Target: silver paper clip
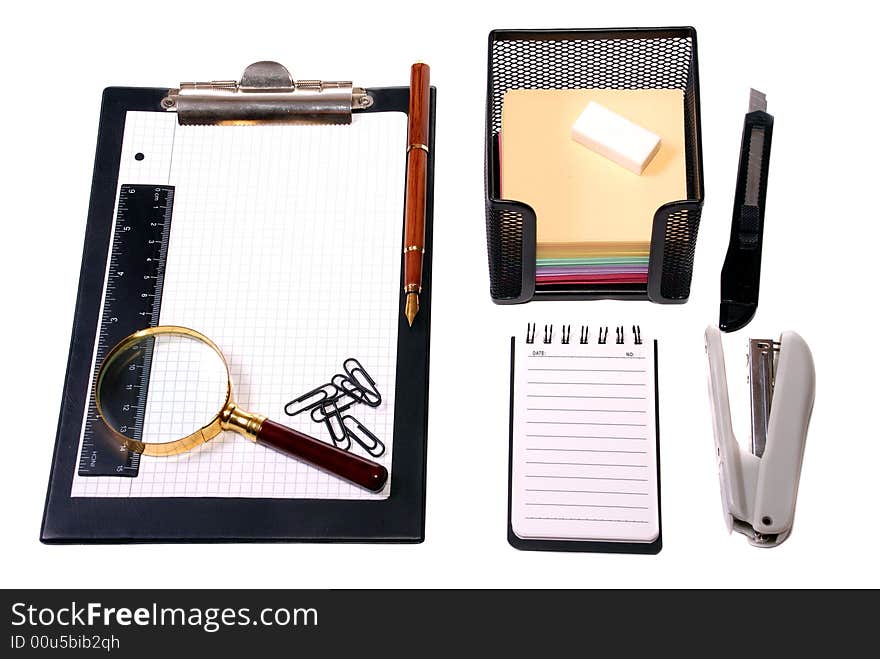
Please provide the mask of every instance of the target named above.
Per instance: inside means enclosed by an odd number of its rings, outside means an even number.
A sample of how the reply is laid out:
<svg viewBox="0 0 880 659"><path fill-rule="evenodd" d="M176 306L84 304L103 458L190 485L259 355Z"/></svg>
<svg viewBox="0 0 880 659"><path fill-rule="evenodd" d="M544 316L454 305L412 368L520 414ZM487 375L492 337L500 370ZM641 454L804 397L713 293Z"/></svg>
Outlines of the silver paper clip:
<svg viewBox="0 0 880 659"><path fill-rule="evenodd" d="M319 406L323 403L329 400L334 400L339 397L340 392L339 388L333 383L327 383L310 391L287 403L284 409L286 414L290 416L295 416L303 412L309 411Z"/></svg>
<svg viewBox="0 0 880 659"><path fill-rule="evenodd" d="M381 440L357 419L350 415L343 416L343 425L346 431L346 436L358 443L364 450L374 458L381 457L385 452L385 445Z"/></svg>

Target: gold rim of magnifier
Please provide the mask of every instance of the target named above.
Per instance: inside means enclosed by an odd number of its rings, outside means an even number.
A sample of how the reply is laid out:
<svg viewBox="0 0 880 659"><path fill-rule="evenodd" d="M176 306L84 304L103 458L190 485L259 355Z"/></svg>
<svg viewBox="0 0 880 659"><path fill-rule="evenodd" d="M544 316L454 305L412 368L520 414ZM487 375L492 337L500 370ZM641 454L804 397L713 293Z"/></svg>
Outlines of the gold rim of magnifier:
<svg viewBox="0 0 880 659"><path fill-rule="evenodd" d="M152 327L135 332L118 343L104 359L95 382L94 398L99 415L110 432L129 450L149 456L170 456L185 452L217 436L224 428L224 421L235 408L232 398L232 383L228 364L220 348L206 336L195 330L186 327L169 325ZM205 343L218 355L226 370L227 380L227 391L225 401L214 417L206 424L188 436L167 442L157 443L144 442L132 439L117 431L110 423L103 411L99 391L105 368L118 353L144 338L160 335L170 335L185 336Z"/></svg>

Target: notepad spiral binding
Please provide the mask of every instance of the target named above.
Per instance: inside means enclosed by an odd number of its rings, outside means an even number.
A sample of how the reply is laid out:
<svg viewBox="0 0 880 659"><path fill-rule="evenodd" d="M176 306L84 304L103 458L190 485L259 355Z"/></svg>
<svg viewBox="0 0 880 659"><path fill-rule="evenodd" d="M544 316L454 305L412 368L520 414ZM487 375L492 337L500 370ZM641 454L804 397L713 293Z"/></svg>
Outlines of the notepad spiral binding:
<svg viewBox="0 0 880 659"><path fill-rule="evenodd" d="M643 345L640 325L632 325L629 331L623 325L615 326L614 343L618 345L628 344L627 335L629 333L632 345ZM595 327L597 336L596 343L601 345L608 343L609 326L602 325ZM540 343L547 344L553 344L554 324L543 324L543 337ZM527 344L534 344L536 340L537 327L536 323L527 323L525 340ZM579 344L588 345L591 341L590 326L585 324L580 327ZM566 345L571 343L571 324L565 324L560 327L561 344Z"/></svg>
<svg viewBox="0 0 880 659"><path fill-rule="evenodd" d="M486 224L491 298L497 304L515 304L537 299L647 299L657 303L685 303L689 298L697 236L704 197L696 33L693 27L649 29L645 28L569 30L496 30L489 34L485 167ZM650 247L647 284L584 285L558 284L536 286L536 217L533 208L518 201L500 199L500 156L498 143L504 94L510 89L576 89L583 88L630 89L680 89L684 101L687 199L664 204L655 212Z"/></svg>

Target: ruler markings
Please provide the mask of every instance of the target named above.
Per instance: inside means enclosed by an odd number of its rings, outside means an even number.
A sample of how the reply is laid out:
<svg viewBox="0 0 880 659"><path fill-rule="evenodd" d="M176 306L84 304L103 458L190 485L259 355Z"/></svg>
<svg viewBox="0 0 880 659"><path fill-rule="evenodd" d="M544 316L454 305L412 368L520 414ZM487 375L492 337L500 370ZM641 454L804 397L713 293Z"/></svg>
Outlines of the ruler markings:
<svg viewBox="0 0 880 659"><path fill-rule="evenodd" d="M98 367L116 344L134 331L158 324L173 205L174 187L166 185L121 185L107 280L87 416L78 467L79 476L137 476L141 455L129 451L115 439L97 413L93 396ZM133 372L132 380L124 384L138 403L114 411L114 419L120 425L115 429L131 439L140 439L143 428L145 407L148 390L150 357L148 352L143 361Z"/></svg>

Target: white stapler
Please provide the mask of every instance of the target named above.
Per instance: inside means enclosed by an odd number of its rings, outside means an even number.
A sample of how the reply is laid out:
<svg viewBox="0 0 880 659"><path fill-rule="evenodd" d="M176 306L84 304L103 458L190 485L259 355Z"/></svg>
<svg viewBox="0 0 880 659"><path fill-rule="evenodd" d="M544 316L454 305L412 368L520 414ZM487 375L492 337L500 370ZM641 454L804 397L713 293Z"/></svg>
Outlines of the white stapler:
<svg viewBox="0 0 880 659"><path fill-rule="evenodd" d="M749 346L749 365L751 390L752 436L751 452L741 448L733 434L721 331L712 325L704 333L709 364L709 386L723 506L728 529L744 534L753 546L774 547L782 543L791 533L807 432L815 395L815 373L812 355L805 341L795 332L784 332L779 341L752 339Z"/></svg>

